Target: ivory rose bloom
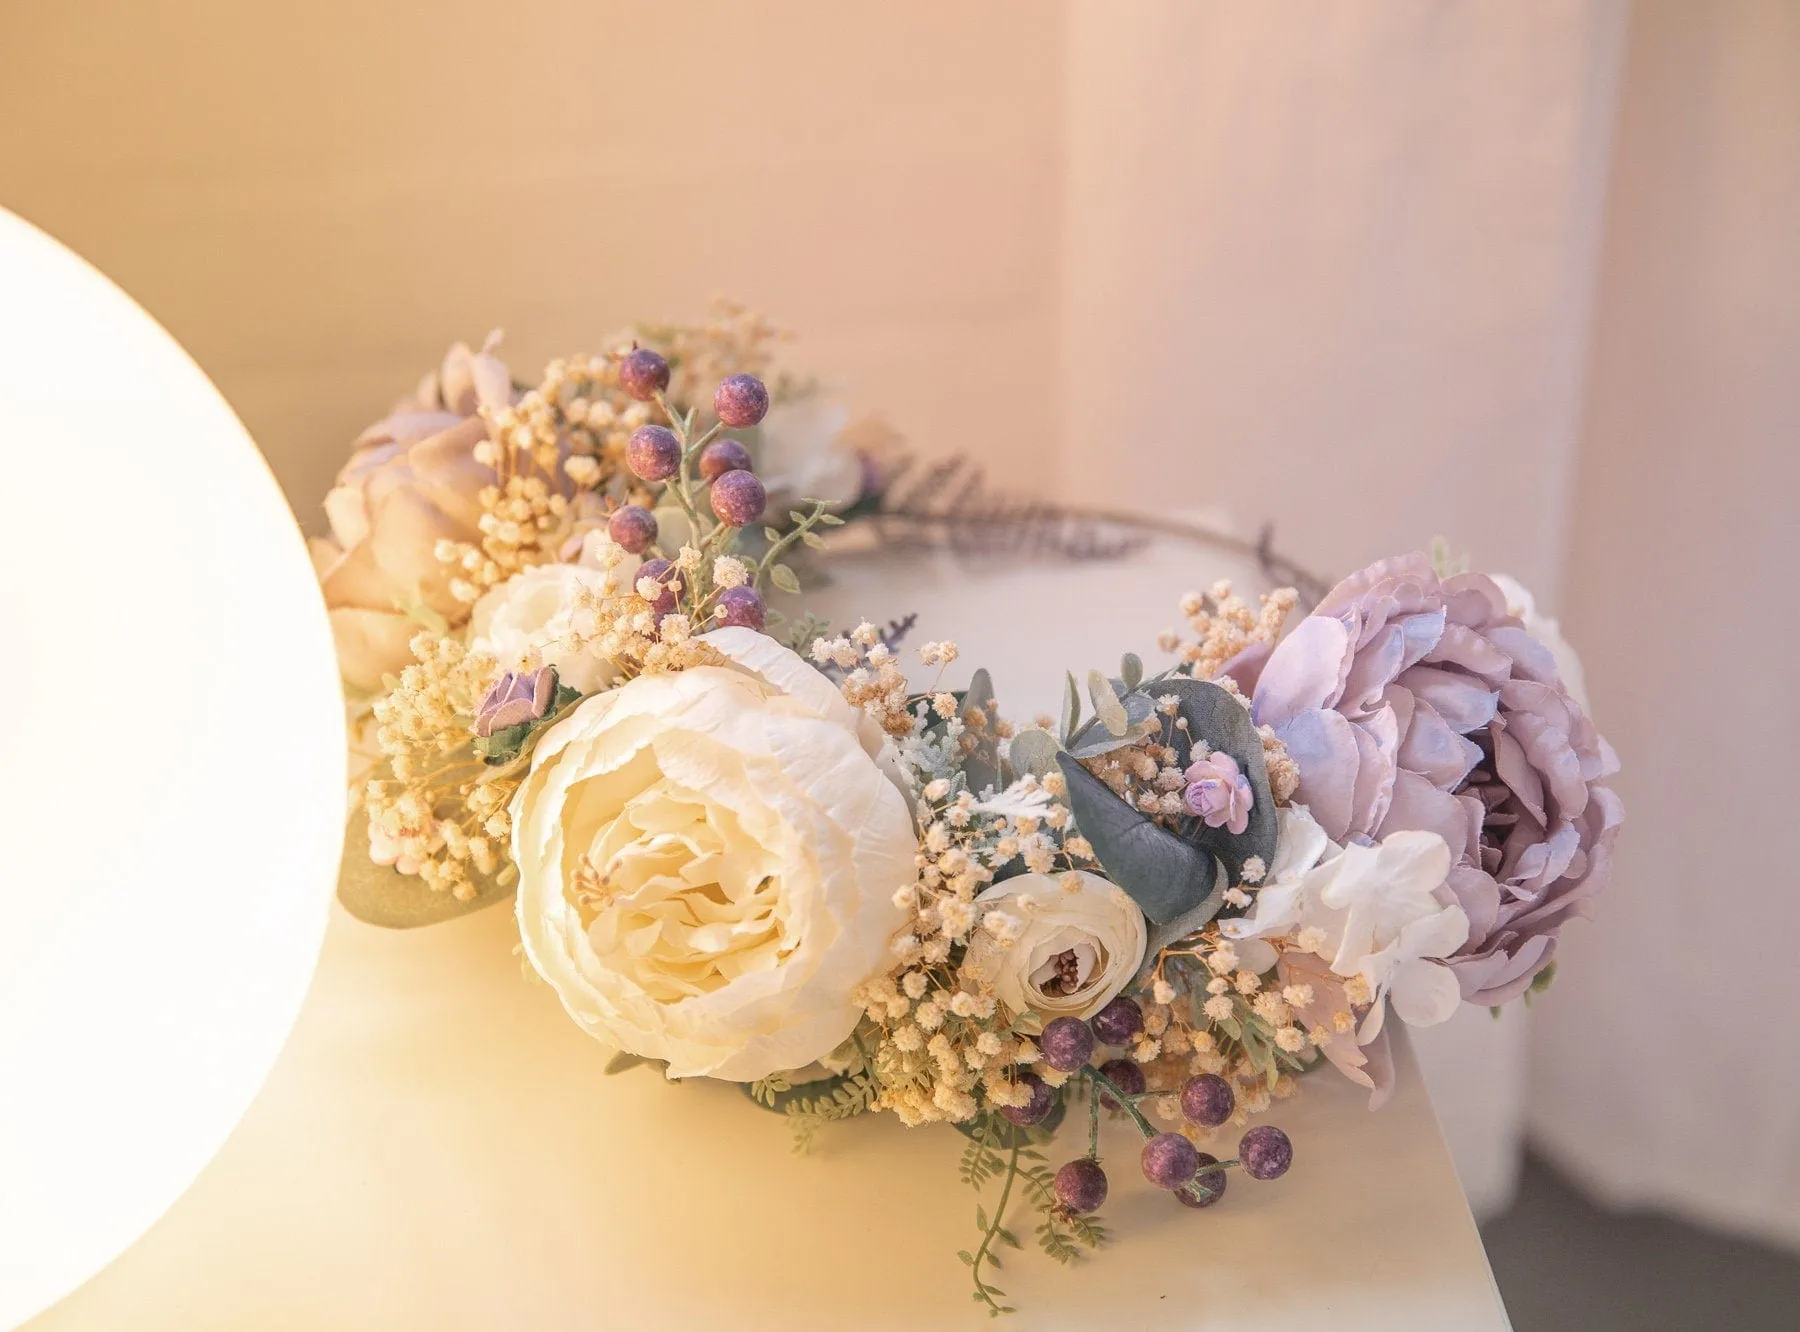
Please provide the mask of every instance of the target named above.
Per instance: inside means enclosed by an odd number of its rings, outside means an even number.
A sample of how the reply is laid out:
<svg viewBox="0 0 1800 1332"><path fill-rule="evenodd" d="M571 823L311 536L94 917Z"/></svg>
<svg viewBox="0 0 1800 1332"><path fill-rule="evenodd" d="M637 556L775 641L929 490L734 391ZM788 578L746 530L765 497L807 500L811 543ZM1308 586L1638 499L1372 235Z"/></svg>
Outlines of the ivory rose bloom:
<svg viewBox="0 0 1800 1332"><path fill-rule="evenodd" d="M585 564L551 563L530 567L486 592L473 608L470 626L472 649L493 655L507 671L532 671L541 666L555 666L560 681L583 693L593 693L617 677L612 665L590 651L580 632L580 599L584 591L597 598L628 593L640 561L627 555L623 564L610 570Z"/></svg>
<svg viewBox="0 0 1800 1332"><path fill-rule="evenodd" d="M1141 965L1147 945L1147 929L1142 911L1121 888L1095 874L1079 871L1057 875L1027 874L1008 879L983 891L976 903L1017 923L1016 935L1008 924L997 934L987 928L978 929L970 945L969 963L993 984L998 999L1016 1014L1036 1010L1047 1019L1061 1016L1090 1017L1124 989Z"/></svg>
<svg viewBox="0 0 1800 1332"><path fill-rule="evenodd" d="M350 686L371 692L413 660L408 643L423 625L406 608L417 605L444 617L454 629L469 610L449 592L451 572L435 555L438 540L478 541L479 491L496 480L492 469L474 460L473 451L489 434L480 409L498 410L511 404L512 388L508 369L491 351L495 336L478 353L459 343L447 352L440 370L426 376L415 393L362 433L324 504L332 535L312 542L312 555L328 608L341 671Z"/></svg>
<svg viewBox="0 0 1800 1332"><path fill-rule="evenodd" d="M727 663L642 677L588 699L542 737L512 809L514 855L520 874L517 908L526 954L589 1034L637 1055L668 1061L668 1074L747 1081L821 1060L850 1035L860 1017L852 992L892 964L891 939L909 918L895 895L914 881L916 838L907 801L881 765L883 735L824 676L774 640L746 629L728 627L703 637Z"/></svg>

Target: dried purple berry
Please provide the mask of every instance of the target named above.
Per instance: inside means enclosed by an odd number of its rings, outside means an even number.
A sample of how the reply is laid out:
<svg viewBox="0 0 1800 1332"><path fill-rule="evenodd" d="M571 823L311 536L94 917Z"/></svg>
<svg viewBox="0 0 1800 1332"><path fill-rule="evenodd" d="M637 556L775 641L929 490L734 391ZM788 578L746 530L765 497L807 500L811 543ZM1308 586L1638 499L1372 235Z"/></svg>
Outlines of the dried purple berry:
<svg viewBox="0 0 1800 1332"><path fill-rule="evenodd" d="M754 589L748 586L740 586L727 589L720 593L717 604L716 615L720 626L742 627L760 631L764 628L766 619L766 604L763 597Z"/></svg>
<svg viewBox="0 0 1800 1332"><path fill-rule="evenodd" d="M650 604L652 611L659 616L673 612L677 604L677 594L669 585L679 574L670 560L658 558L643 562L638 571L637 580L652 579L664 585L659 594Z"/></svg>
<svg viewBox="0 0 1800 1332"><path fill-rule="evenodd" d="M753 465L749 451L739 440L722 438L711 443L701 452L698 464L699 473L704 480L711 482L727 472L751 470Z"/></svg>
<svg viewBox="0 0 1800 1332"><path fill-rule="evenodd" d="M1235 1094L1229 1082L1215 1074L1203 1074L1188 1079L1181 1090L1181 1107L1184 1118L1196 1125L1209 1128L1218 1127L1230 1117L1235 1108Z"/></svg>
<svg viewBox="0 0 1800 1332"><path fill-rule="evenodd" d="M1144 1177L1157 1187L1174 1190L1192 1180L1199 1166L1199 1154L1192 1142L1179 1133L1159 1133L1147 1139L1141 1153L1140 1162Z"/></svg>
<svg viewBox="0 0 1800 1332"><path fill-rule="evenodd" d="M667 389L670 381L670 367L663 356L647 348L638 347L632 350L621 359L618 370L620 385L631 398L641 401L649 401L658 393Z"/></svg>
<svg viewBox="0 0 1800 1332"><path fill-rule="evenodd" d="M1039 1039L1039 1043L1045 1062L1059 1071L1073 1072L1086 1064L1095 1047L1094 1033L1086 1022L1078 1018L1066 1016L1055 1018L1046 1025Z"/></svg>
<svg viewBox="0 0 1800 1332"><path fill-rule="evenodd" d="M656 520L650 511L638 505L625 505L613 513L608 524L608 533L612 540L629 553L640 554L656 540L658 529Z"/></svg>
<svg viewBox="0 0 1800 1332"><path fill-rule="evenodd" d="M1196 1209L1210 1206L1221 1200L1225 1191L1228 1177L1226 1170L1205 1168L1217 1164L1217 1158L1207 1152L1200 1152L1197 1157L1201 1167L1193 1180L1175 1191L1175 1197L1181 1204Z"/></svg>
<svg viewBox="0 0 1800 1332"><path fill-rule="evenodd" d="M763 482L751 471L731 471L723 474L713 483L710 492L710 502L714 513L722 523L732 527L743 527L751 525L761 518L766 507L767 497Z"/></svg>
<svg viewBox="0 0 1800 1332"><path fill-rule="evenodd" d="M719 419L729 428L743 428L753 426L761 421L769 408L770 402L768 391L762 380L750 374L734 374L723 380L715 391L714 407Z"/></svg>
<svg viewBox="0 0 1800 1332"><path fill-rule="evenodd" d="M1122 1046L1128 1044L1135 1035L1143 1030L1143 1014L1137 1002L1128 996L1118 996L1105 1005L1092 1019L1093 1030L1099 1040L1109 1045Z"/></svg>
<svg viewBox="0 0 1800 1332"><path fill-rule="evenodd" d="M680 468L681 448L678 436L667 427L647 424L636 429L629 438L626 453L628 466L634 475L647 482L665 481L674 476Z"/></svg>
<svg viewBox="0 0 1800 1332"><path fill-rule="evenodd" d="M1108 1191L1108 1180L1098 1162L1088 1156L1070 1161L1060 1167L1054 1178L1054 1191L1061 1206L1071 1213L1091 1213L1104 1204Z"/></svg>
<svg viewBox="0 0 1800 1332"><path fill-rule="evenodd" d="M1286 1173L1292 1163L1293 1151L1291 1141L1283 1131L1271 1125L1258 1125L1245 1132L1239 1143L1238 1158L1247 1174L1259 1180L1273 1180Z"/></svg>
<svg viewBox="0 0 1800 1332"><path fill-rule="evenodd" d="M1021 1126L1030 1126L1040 1123L1049 1115L1054 1104L1054 1092L1038 1075L1025 1071L1018 1080L1030 1091L1030 1100L1023 1106L1001 1106L1001 1113L1012 1122Z"/></svg>
<svg viewBox="0 0 1800 1332"><path fill-rule="evenodd" d="M1143 1094L1147 1087L1146 1076L1141 1066L1131 1059L1115 1058L1102 1063L1097 1071L1125 1095L1134 1096ZM1103 1104L1110 1109L1121 1108L1115 1097L1103 1090L1101 1098Z"/></svg>

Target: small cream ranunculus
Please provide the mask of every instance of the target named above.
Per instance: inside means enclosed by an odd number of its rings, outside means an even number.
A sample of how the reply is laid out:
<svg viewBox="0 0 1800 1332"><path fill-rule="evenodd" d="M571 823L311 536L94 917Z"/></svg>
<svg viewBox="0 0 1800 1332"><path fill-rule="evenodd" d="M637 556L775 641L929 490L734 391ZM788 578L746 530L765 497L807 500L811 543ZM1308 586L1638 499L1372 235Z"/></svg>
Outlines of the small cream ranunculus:
<svg viewBox="0 0 1800 1332"><path fill-rule="evenodd" d="M505 670L531 670L545 664L556 668L560 681L583 693L592 693L612 682L618 674L611 664L594 653L584 639L579 611L583 593L599 598L628 594L640 562L638 557L618 552L622 559L610 569L585 558L581 563L551 563L530 567L486 592L473 608L470 625L472 649L493 655Z"/></svg>
<svg viewBox="0 0 1800 1332"><path fill-rule="evenodd" d="M907 802L880 762L884 739L823 675L770 637L731 627L703 637L729 664L644 676L587 700L539 740L530 774L512 803L514 853L520 874L517 908L526 954L586 1031L631 1053L668 1062L668 1074L748 1081L824 1058L851 1034L861 1014L852 992L891 965L891 941L909 916L894 897L915 875L916 838Z"/></svg>
<svg viewBox="0 0 1800 1332"><path fill-rule="evenodd" d="M1144 915L1123 889L1093 873L1075 871L1057 875L1031 873L1008 879L984 891L976 901L990 912L1000 912L1018 922L1015 943L1002 942L1014 929L1003 929L998 937L988 929L977 930L970 947L969 964L992 983L999 1000L1016 1013L1035 1011L1046 1017L1090 1017L1125 988L1141 964L1148 942Z"/></svg>

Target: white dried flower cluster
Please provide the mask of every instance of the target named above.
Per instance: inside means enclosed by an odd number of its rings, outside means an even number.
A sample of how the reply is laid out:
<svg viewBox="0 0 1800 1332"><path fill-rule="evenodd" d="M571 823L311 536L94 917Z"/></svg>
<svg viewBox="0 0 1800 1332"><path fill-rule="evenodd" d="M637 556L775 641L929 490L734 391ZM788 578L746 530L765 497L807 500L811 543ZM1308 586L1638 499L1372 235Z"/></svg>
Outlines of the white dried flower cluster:
<svg viewBox="0 0 1800 1332"><path fill-rule="evenodd" d="M1068 813L1035 778L1023 778L998 796L980 802L954 777L924 782L919 805L918 879L896 899L913 912L911 925L895 940L896 971L868 985L859 999L876 1031L873 1067L880 1089L880 1104L909 1124L969 1120L983 1108L1023 1104L1030 1094L1017 1080L1018 1068L1038 1062L1036 1045L1011 1027L1018 1017L998 1002L990 979L967 963L965 948L978 930L998 940L1017 937L1025 922L1003 909L984 910L977 899L999 870L1016 860L1049 868L1061 853L1055 828L1067 826Z"/></svg>
<svg viewBox="0 0 1800 1332"><path fill-rule="evenodd" d="M1230 660L1252 645L1274 642L1299 598L1293 588L1282 588L1263 595L1256 610L1235 593L1228 579L1214 584L1205 595L1193 591L1184 595L1178 605L1193 637L1187 640L1175 630L1164 631L1158 638L1158 646L1165 652L1175 653L1197 679L1213 679Z"/></svg>
<svg viewBox="0 0 1800 1332"><path fill-rule="evenodd" d="M503 806L513 787L495 780L479 761L460 756L468 737L467 720L499 671L493 658L469 651L459 640L420 632L411 645L417 660L402 671L392 690L373 705L377 741L388 762L388 777L368 780L363 792L370 823L371 858L420 877L430 888L467 900L476 891L468 869L493 874L509 828Z"/></svg>

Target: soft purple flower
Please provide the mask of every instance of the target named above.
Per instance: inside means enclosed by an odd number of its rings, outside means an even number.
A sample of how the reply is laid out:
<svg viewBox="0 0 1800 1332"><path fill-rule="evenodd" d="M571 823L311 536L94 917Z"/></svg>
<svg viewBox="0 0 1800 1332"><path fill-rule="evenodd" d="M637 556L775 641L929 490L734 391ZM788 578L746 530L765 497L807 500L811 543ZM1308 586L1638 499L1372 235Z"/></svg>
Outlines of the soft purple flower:
<svg viewBox="0 0 1800 1332"><path fill-rule="evenodd" d="M506 672L490 689L480 704L474 726L475 736L485 738L513 726L542 718L548 711L555 693L556 677L554 669L547 666L531 672Z"/></svg>
<svg viewBox="0 0 1800 1332"><path fill-rule="evenodd" d="M1617 758L1560 679L1555 657L1507 611L1507 599L1489 577L1468 573L1440 580L1424 554L1385 560L1344 580L1262 660L1246 656L1227 670L1252 696L1255 721L1272 726L1299 767L1299 800L1335 842L1379 839L1399 829L1439 832L1457 858L1440 893L1462 907L1469 920L1469 938L1450 961L1466 1001L1499 1004L1521 994L1551 960L1562 923L1590 912L1591 900L1607 881L1623 806L1603 780L1618 770Z"/></svg>
<svg viewBox="0 0 1800 1332"><path fill-rule="evenodd" d="M1214 751L1210 756L1190 764L1185 773L1187 784L1183 797L1188 810L1210 827L1226 827L1231 834L1240 835L1246 830L1254 798L1252 788L1233 757L1223 751Z"/></svg>

